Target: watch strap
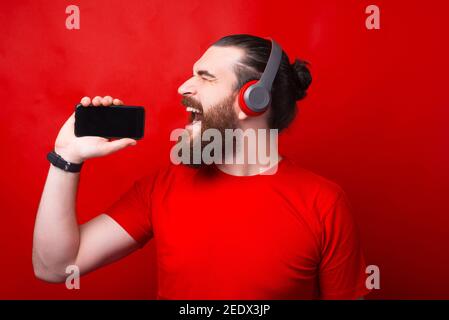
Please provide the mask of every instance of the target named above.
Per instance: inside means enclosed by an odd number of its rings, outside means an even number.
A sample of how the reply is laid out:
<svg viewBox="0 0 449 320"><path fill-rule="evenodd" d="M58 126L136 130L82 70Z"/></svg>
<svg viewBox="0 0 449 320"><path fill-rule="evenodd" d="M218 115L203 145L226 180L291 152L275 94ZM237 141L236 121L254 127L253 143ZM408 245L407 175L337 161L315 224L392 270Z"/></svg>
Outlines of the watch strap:
<svg viewBox="0 0 449 320"><path fill-rule="evenodd" d="M82 167L83 163L72 163L67 161L54 151L50 151L47 155L47 159L56 167L68 172L80 172Z"/></svg>

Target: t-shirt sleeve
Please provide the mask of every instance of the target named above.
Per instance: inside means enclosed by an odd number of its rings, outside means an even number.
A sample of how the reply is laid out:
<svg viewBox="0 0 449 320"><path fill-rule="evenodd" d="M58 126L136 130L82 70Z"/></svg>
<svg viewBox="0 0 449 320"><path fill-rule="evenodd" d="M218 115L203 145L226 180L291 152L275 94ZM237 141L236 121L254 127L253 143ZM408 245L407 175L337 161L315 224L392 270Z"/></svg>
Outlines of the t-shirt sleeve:
<svg viewBox="0 0 449 320"><path fill-rule="evenodd" d="M356 299L365 296L369 291L366 287L366 267L359 239L359 235L357 227L351 212L350 205L344 192L340 191L337 199L332 207L325 215L323 219L322 245L321 252L321 260L319 270L320 293L321 299Z"/></svg>
<svg viewBox="0 0 449 320"><path fill-rule="evenodd" d="M127 231L134 240L136 240L142 248L153 236L153 229L151 215L151 198L153 187L153 176L144 176L134 182L132 186L117 200L105 210L105 213L112 218Z"/></svg>

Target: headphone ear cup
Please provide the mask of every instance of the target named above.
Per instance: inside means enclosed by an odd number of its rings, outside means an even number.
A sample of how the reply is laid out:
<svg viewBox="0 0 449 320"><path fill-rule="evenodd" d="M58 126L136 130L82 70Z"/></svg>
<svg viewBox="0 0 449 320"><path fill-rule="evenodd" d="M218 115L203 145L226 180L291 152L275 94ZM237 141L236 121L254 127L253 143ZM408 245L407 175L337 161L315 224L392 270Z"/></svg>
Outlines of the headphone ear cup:
<svg viewBox="0 0 449 320"><path fill-rule="evenodd" d="M240 108L246 115L251 116L256 116L261 114L266 110L260 111L255 111L251 109L244 97L245 93L248 89L251 86L258 82L258 80L252 80L243 85L239 92L239 100L238 98Z"/></svg>

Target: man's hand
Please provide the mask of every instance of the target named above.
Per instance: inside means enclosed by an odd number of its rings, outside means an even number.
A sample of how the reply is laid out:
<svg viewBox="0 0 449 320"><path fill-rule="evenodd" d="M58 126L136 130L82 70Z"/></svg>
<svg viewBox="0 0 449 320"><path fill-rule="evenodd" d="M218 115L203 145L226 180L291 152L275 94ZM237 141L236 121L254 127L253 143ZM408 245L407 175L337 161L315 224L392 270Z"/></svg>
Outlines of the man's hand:
<svg viewBox="0 0 449 320"><path fill-rule="evenodd" d="M72 114L64 124L60 130L55 143L55 152L62 156L67 161L75 163L80 163L87 159L97 157L105 156L131 145L135 145L138 141L128 138L117 139L112 141L102 137L92 136L76 137L74 133L75 113L74 111ZM92 105L98 107L107 107L113 105L123 105L122 101L118 99L114 99L110 96L101 97L97 95L92 101ZM88 97L81 98L81 104L85 107L91 103L91 99Z"/></svg>

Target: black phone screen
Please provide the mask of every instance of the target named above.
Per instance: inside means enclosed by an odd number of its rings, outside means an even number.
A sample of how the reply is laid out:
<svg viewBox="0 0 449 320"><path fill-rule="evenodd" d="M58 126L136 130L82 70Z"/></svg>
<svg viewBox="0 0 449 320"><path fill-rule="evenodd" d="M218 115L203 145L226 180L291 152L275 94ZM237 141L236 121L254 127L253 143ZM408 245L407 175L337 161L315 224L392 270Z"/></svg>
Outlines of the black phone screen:
<svg viewBox="0 0 449 320"><path fill-rule="evenodd" d="M143 138L144 133L145 115L145 109L140 106L101 106L97 107L93 106L89 106L85 107L77 104L75 114L75 136L79 137L86 136L98 136L106 138L132 138L137 140Z"/></svg>

